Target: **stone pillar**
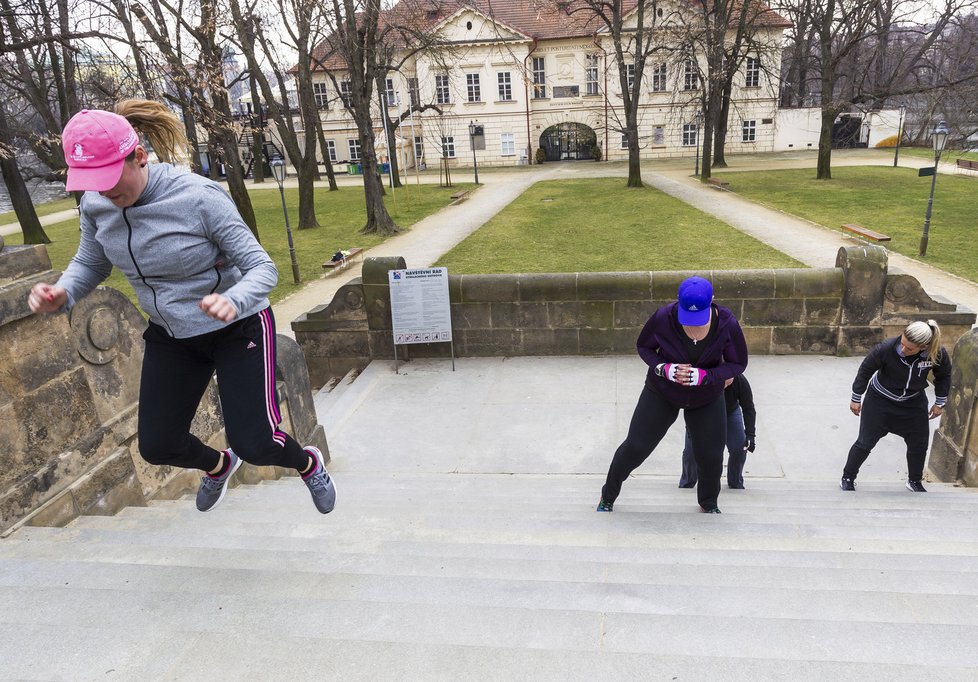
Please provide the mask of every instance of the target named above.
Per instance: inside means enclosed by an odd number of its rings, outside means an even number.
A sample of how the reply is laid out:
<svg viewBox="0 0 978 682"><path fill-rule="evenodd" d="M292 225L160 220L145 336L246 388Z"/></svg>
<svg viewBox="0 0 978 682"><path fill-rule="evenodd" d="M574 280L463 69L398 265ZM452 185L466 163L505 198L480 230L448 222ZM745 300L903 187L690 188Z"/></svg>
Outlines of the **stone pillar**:
<svg viewBox="0 0 978 682"><path fill-rule="evenodd" d="M857 353L869 348L880 341L880 319L883 311L884 293L886 288L888 259L885 248L872 245L843 246L837 251L836 267L842 269L844 281L841 321L838 346L840 350Z"/></svg>
<svg viewBox="0 0 978 682"><path fill-rule="evenodd" d="M978 405L975 400L978 395L978 328L961 336L952 352L952 386L939 428L934 437L928 464L929 470L937 480L948 482L959 481L970 487L978 487Z"/></svg>

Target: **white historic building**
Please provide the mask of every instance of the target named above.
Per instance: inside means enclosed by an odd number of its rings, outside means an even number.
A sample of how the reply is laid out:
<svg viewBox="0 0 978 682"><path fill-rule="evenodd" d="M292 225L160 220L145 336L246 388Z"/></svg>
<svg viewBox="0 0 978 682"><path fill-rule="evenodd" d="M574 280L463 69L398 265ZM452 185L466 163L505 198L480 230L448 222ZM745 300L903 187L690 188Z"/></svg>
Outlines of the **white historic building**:
<svg viewBox="0 0 978 682"><path fill-rule="evenodd" d="M419 162L433 168L444 157L450 165L472 165L469 123L483 127L485 148L477 150L479 165L514 165L532 161L540 149L547 160L591 158L596 145L605 159L627 159L620 81L611 36L593 15L573 11L573 2L536 4L525 0L475 0L466 3L442 2L430 6L425 19L439 46L433 50L421 51L409 59L402 70L387 79L387 98L393 120L411 103L436 107L411 115L397 130L397 155L402 169ZM642 158L694 155L699 131L694 112L699 111L705 59L700 55L687 56L671 46L670 36L680 33L690 6L665 0L658 4L656 22L663 49L647 59L638 117ZM752 40L757 44L737 73L731 100L726 149L731 153L774 150L782 36L788 22L773 12L766 13ZM347 96L343 70L338 66L332 70L336 85L322 69L315 74L315 92L333 162L358 162L360 151L356 127L340 102ZM378 158L389 156L383 129L376 129Z"/></svg>

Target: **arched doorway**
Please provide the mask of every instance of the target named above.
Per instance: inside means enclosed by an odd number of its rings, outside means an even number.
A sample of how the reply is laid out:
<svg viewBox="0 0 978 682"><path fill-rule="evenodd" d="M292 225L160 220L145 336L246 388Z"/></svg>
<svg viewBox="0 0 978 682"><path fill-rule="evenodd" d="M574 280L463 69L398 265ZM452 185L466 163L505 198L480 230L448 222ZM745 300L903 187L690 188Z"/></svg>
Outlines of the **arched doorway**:
<svg viewBox="0 0 978 682"><path fill-rule="evenodd" d="M574 160L592 160L592 152L597 143L596 132L586 124L571 122L565 122L547 128L540 136L540 146L545 152L547 161Z"/></svg>

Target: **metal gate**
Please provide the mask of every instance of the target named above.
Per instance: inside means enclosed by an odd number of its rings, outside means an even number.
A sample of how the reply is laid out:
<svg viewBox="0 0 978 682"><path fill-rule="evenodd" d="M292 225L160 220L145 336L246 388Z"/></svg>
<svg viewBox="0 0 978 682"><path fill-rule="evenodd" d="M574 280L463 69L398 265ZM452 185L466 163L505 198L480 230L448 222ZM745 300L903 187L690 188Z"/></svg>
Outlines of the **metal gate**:
<svg viewBox="0 0 978 682"><path fill-rule="evenodd" d="M540 146L545 152L547 161L574 160L591 160L593 151L597 142L595 130L583 123L566 122L549 127L540 136Z"/></svg>

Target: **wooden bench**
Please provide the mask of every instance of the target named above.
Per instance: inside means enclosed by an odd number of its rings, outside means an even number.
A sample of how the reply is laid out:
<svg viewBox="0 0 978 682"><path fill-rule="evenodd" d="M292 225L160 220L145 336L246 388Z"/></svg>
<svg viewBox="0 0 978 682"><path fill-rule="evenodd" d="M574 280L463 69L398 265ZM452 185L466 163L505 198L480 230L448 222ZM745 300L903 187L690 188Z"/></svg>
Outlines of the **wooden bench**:
<svg viewBox="0 0 978 682"><path fill-rule="evenodd" d="M717 189L727 191L725 190L729 190L729 182L723 181L713 177L709 177L708 181L710 185Z"/></svg>
<svg viewBox="0 0 978 682"><path fill-rule="evenodd" d="M877 232L856 224L842 224L842 229L849 232L870 240L878 242L884 242L892 240L890 236Z"/></svg>
<svg viewBox="0 0 978 682"><path fill-rule="evenodd" d="M974 171L978 171L978 161L966 159L957 159L956 164L957 168Z"/></svg>
<svg viewBox="0 0 978 682"><path fill-rule="evenodd" d="M454 193L450 197L453 203L459 203L467 198L468 193L469 195L469 190L461 190Z"/></svg>
<svg viewBox="0 0 978 682"><path fill-rule="evenodd" d="M354 247L347 250L348 254L344 258L335 261L329 260L323 263L322 267L325 269L339 269L350 264L357 255L361 253L363 249L358 247Z"/></svg>

